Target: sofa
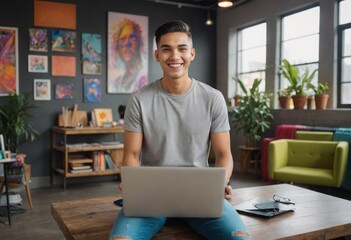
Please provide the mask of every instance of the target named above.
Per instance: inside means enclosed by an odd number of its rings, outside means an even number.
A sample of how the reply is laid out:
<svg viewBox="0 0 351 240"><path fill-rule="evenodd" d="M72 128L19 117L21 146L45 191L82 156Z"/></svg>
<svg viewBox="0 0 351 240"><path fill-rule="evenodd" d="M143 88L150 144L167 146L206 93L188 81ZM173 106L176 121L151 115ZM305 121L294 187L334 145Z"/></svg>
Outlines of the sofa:
<svg viewBox="0 0 351 240"><path fill-rule="evenodd" d="M301 139L310 140L343 141L347 141L351 146L351 128L335 127L312 126L302 125L284 124L280 124L275 127L275 133L273 137L263 138L261 144L261 176L264 181L275 182L269 178L268 173L268 147L270 143L275 140L282 139ZM348 157L346 173L342 184L342 188L351 191L351 152Z"/></svg>
<svg viewBox="0 0 351 240"><path fill-rule="evenodd" d="M349 146L348 142L344 141L330 141L285 139L270 141L268 152L268 174L270 179L278 181L289 182L301 184L314 185L333 187L341 187L344 178L347 165Z"/></svg>

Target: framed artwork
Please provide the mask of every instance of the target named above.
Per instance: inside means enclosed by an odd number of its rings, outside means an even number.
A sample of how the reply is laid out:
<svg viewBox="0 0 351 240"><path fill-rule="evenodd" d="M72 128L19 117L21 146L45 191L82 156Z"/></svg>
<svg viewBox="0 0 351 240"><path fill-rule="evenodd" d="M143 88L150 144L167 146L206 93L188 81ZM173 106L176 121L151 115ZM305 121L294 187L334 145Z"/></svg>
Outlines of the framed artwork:
<svg viewBox="0 0 351 240"><path fill-rule="evenodd" d="M60 30L55 29L51 31L51 45L52 51L61 52L75 52L76 50L76 31Z"/></svg>
<svg viewBox="0 0 351 240"><path fill-rule="evenodd" d="M94 75L100 75L101 73L102 64L98 62L94 62L84 61L83 64L83 74Z"/></svg>
<svg viewBox="0 0 351 240"><path fill-rule="evenodd" d="M19 90L18 57L18 29L10 27L0 27L0 96L8 96L10 92L15 92L18 94Z"/></svg>
<svg viewBox="0 0 351 240"><path fill-rule="evenodd" d="M82 61L95 62L101 62L102 60L102 52L101 35L99 34L86 33L82 33L82 42L81 46L82 54Z"/></svg>
<svg viewBox="0 0 351 240"><path fill-rule="evenodd" d="M52 66L52 76L58 76L71 77L75 77L76 75L76 57L66 56L52 56L51 64Z"/></svg>
<svg viewBox="0 0 351 240"><path fill-rule="evenodd" d="M101 84L101 80L100 79L92 78L87 78L85 79L84 80L84 102L92 103L97 102L101 102L102 98Z"/></svg>
<svg viewBox="0 0 351 240"><path fill-rule="evenodd" d="M92 114L94 119L95 117L96 125L99 127L103 126L105 122L113 122L113 120L112 109L108 108L97 108L93 109L93 113Z"/></svg>
<svg viewBox="0 0 351 240"><path fill-rule="evenodd" d="M34 100L51 100L51 81L48 79L34 79Z"/></svg>
<svg viewBox="0 0 351 240"><path fill-rule="evenodd" d="M72 83L57 83L55 86L55 99L61 99L59 100L68 99L73 99L74 93L74 84Z"/></svg>
<svg viewBox="0 0 351 240"><path fill-rule="evenodd" d="M28 72L46 73L48 72L48 58L47 56L39 55L28 55Z"/></svg>
<svg viewBox="0 0 351 240"><path fill-rule="evenodd" d="M48 42L47 29L37 28L29 28L29 50L32 51L43 52L47 52L48 50Z"/></svg>
<svg viewBox="0 0 351 240"><path fill-rule="evenodd" d="M114 12L108 12L108 41L107 46L108 50L107 89L107 93L131 93L139 89L148 83L148 17Z"/></svg>

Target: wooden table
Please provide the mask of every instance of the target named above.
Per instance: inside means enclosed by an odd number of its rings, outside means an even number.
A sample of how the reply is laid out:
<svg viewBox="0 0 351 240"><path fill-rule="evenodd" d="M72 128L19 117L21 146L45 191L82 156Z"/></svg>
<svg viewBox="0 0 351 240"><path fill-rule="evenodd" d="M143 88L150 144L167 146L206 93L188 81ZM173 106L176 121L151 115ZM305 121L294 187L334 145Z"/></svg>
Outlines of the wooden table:
<svg viewBox="0 0 351 240"><path fill-rule="evenodd" d="M257 147L253 147L239 146L239 148L241 156L241 172L242 174L246 174L251 164L254 164L256 174L258 171L258 165L260 161L261 155L261 149Z"/></svg>
<svg viewBox="0 0 351 240"><path fill-rule="evenodd" d="M351 235L351 201L346 200L287 184L274 185L246 188L235 189L233 195L232 206L257 197L271 199L274 193L289 198L297 203L295 212L290 212L268 219L243 215L241 215L244 222L254 239L262 239L266 240L275 239L295 240L310 239L330 239L348 235ZM53 203L51 208L53 217L54 217L67 239L79 239L92 240L107 239L113 223L120 208L112 203L119 197L109 197L57 203ZM173 224L167 224L153 239L203 239L185 225Z"/></svg>

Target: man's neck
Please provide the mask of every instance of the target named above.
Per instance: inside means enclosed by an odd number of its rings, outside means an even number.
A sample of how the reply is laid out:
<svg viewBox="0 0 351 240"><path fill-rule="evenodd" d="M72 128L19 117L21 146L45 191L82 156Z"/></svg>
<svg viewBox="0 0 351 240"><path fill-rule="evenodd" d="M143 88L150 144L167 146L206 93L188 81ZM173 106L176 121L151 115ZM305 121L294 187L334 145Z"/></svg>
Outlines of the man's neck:
<svg viewBox="0 0 351 240"><path fill-rule="evenodd" d="M173 95L181 95L188 91L191 86L192 80L188 77L184 78L186 79L172 79L162 78L161 80L161 84L162 88L170 94Z"/></svg>

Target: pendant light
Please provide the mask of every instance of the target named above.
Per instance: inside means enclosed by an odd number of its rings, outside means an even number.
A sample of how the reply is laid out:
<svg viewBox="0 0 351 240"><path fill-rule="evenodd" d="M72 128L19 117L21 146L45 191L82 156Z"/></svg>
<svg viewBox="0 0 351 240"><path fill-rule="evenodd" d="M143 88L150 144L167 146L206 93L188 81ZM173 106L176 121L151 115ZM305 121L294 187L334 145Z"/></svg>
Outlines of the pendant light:
<svg viewBox="0 0 351 240"><path fill-rule="evenodd" d="M218 6L220 7L227 8L233 6L233 4L232 0L218 0Z"/></svg>
<svg viewBox="0 0 351 240"><path fill-rule="evenodd" d="M214 24L212 19L210 17L210 10L208 10L207 13L207 19L205 23L207 26L210 26Z"/></svg>

